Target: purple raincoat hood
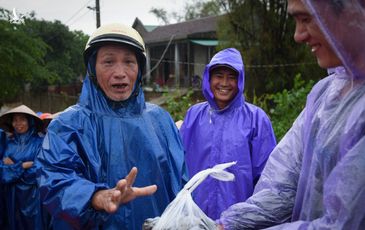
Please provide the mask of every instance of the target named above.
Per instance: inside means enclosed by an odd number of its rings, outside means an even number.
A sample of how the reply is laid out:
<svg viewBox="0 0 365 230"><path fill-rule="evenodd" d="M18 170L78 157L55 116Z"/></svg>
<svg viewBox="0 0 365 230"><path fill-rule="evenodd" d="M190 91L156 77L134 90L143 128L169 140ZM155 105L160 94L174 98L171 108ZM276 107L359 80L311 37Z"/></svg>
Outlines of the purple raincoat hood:
<svg viewBox="0 0 365 230"><path fill-rule="evenodd" d="M219 109L214 99L214 95L210 88L210 71L212 67L218 64L230 66L238 72L238 90L237 94L230 104L226 107L236 107L241 105L244 101L243 93L244 91L244 66L243 62L242 57L239 51L233 48L230 48L223 50L214 55L209 64L205 68L203 76L203 83L202 88L204 96L212 108L219 111Z"/></svg>

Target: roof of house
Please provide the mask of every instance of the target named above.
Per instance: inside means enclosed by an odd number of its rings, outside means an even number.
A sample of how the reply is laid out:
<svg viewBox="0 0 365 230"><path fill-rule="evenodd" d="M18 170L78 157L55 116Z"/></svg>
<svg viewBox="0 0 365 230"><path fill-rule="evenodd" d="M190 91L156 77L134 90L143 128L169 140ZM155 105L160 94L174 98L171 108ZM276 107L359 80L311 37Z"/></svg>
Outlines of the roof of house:
<svg viewBox="0 0 365 230"><path fill-rule="evenodd" d="M159 26L157 25L144 25L138 17L136 17L133 23L132 27L134 28L142 35L152 31L153 30Z"/></svg>
<svg viewBox="0 0 365 230"><path fill-rule="evenodd" d="M156 25L145 25L146 30L149 32L153 31L153 30L159 26Z"/></svg>
<svg viewBox="0 0 365 230"><path fill-rule="evenodd" d="M146 27L143 26L145 31L139 31L141 34L146 44L151 43L168 42L173 36L173 40L190 39L198 39L200 38L205 39L209 38L216 39L216 33L218 21L222 16L211 16L187 21L178 23L161 26L157 26L156 28L151 31L147 31ZM139 27L137 27L138 22L143 25L139 19L138 21L138 17L133 24L133 27L139 30Z"/></svg>

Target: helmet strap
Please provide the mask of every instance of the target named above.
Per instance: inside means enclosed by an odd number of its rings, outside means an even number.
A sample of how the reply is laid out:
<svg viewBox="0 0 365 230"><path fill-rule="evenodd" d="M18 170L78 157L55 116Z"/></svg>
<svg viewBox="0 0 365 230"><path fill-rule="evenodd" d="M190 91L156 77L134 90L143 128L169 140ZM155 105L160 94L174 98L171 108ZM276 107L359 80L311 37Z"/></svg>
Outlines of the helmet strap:
<svg viewBox="0 0 365 230"><path fill-rule="evenodd" d="M94 84L95 86L99 87L96 76L96 58L97 50L99 49L94 49L90 56L89 57L87 69L87 73L89 77Z"/></svg>

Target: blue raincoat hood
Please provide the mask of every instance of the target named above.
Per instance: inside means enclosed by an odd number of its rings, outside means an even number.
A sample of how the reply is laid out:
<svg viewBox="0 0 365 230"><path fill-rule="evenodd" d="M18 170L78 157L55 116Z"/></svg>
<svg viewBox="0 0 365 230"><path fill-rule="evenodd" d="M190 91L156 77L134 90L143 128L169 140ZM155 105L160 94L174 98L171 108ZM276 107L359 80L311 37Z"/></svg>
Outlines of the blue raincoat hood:
<svg viewBox="0 0 365 230"><path fill-rule="evenodd" d="M223 65L227 65L229 66L238 72L238 90L237 94L228 107L235 107L243 105L244 99L243 95L244 89L244 67L243 60L240 53L237 49L233 48L229 48L219 52L215 55L213 57L210 62L205 68L203 76L203 83L202 88L204 96L211 106L213 108L216 110L220 110L215 101L213 93L210 87L210 72L213 67L218 64Z"/></svg>

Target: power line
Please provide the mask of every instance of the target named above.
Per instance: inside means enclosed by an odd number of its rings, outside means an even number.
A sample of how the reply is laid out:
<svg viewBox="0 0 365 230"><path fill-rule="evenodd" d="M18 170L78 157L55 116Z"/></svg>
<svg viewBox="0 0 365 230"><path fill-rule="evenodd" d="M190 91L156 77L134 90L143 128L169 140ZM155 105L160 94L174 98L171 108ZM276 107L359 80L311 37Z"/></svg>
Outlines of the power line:
<svg viewBox="0 0 365 230"><path fill-rule="evenodd" d="M284 67L291 67L305 65L313 65L318 64L315 62L302 62L298 63L290 63L278 64L274 64L258 65L246 65L245 68L274 68L281 67L279 68Z"/></svg>
<svg viewBox="0 0 365 230"><path fill-rule="evenodd" d="M159 65L162 61L162 60L164 57L167 51L170 46L172 41L175 36L175 34L174 34L172 35L171 35L170 39L163 52L160 58L161 59L149 59L152 60L157 60L157 64L156 62L155 66L153 66L149 72L145 74L147 75L151 74ZM179 61L178 63L180 63Z"/></svg>
<svg viewBox="0 0 365 230"><path fill-rule="evenodd" d="M70 26L74 24L76 22L87 14L91 12L90 11L86 11L85 13L81 15L77 18L71 23L68 25Z"/></svg>
<svg viewBox="0 0 365 230"><path fill-rule="evenodd" d="M68 25L66 24L70 21L79 13L84 9L85 9L88 4L92 1L94 0L89 0L79 9L67 20L66 20L65 24Z"/></svg>
<svg viewBox="0 0 365 230"><path fill-rule="evenodd" d="M291 67L305 65L314 65L318 63L314 62L301 62L299 63L292 63L276 64L272 64L254 65L245 65L246 70L247 69L252 68L272 68ZM151 61L157 61L157 63L154 67L150 72L151 72L156 69L158 65L162 62L164 63L168 63L172 64L177 62L173 60L169 61L170 60L161 60L163 57L163 55L161 59L158 59L150 58ZM189 65L196 65L205 66L208 64L200 63L192 63L179 61L178 64Z"/></svg>
<svg viewBox="0 0 365 230"><path fill-rule="evenodd" d="M72 25L81 18L83 17L88 13L90 13L90 11L86 11L86 12L77 18L71 23L67 26L70 26ZM59 35L56 34L46 39L43 40L46 42L46 43L51 41L53 39ZM66 23L65 24L66 26Z"/></svg>

